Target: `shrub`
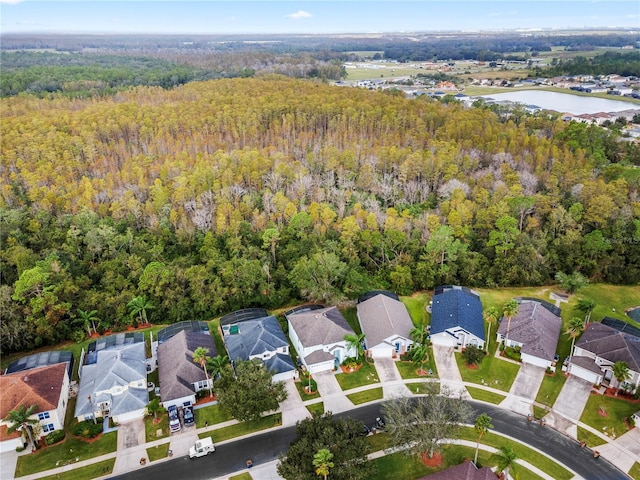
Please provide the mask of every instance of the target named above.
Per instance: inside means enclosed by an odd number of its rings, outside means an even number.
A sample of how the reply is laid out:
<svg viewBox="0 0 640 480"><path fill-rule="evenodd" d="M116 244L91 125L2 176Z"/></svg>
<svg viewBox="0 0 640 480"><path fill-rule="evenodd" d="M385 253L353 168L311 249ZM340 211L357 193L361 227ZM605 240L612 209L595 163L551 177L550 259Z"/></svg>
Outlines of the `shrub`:
<svg viewBox="0 0 640 480"><path fill-rule="evenodd" d="M74 435L79 436L85 438L93 438L102 433L103 427L101 423L94 424L93 421L84 421L80 422L74 426L72 431Z"/></svg>
<svg viewBox="0 0 640 480"><path fill-rule="evenodd" d="M346 368L353 368L355 369L361 363L352 357L348 357L342 362L342 366Z"/></svg>
<svg viewBox="0 0 640 480"><path fill-rule="evenodd" d="M468 365L476 365L481 362L485 355L485 352L481 349L474 345L467 345L467 346L462 353L462 355Z"/></svg>
<svg viewBox="0 0 640 480"><path fill-rule="evenodd" d="M17 448L16 446L16 452L18 452L19 453L24 451L25 449L26 448L22 446L18 446Z"/></svg>
<svg viewBox="0 0 640 480"><path fill-rule="evenodd" d="M56 430L46 435L45 440L45 444L48 445L52 445L63 440L65 438L65 434L64 430Z"/></svg>
<svg viewBox="0 0 640 480"><path fill-rule="evenodd" d="M311 379L305 379L303 382L305 390L309 392L313 392L317 391L317 383L313 378Z"/></svg>

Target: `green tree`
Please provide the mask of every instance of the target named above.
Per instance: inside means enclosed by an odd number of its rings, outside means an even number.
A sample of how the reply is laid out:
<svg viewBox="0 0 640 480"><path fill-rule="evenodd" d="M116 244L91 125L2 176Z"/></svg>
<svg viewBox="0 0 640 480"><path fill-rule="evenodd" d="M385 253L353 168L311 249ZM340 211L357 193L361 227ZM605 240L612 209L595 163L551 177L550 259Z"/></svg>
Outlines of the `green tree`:
<svg viewBox="0 0 640 480"><path fill-rule="evenodd" d="M276 263L276 248L277 244L280 239L280 231L276 228L269 228L264 231L262 236L263 242L263 247L269 247L271 253L272 259L272 263L275 267Z"/></svg>
<svg viewBox="0 0 640 480"><path fill-rule="evenodd" d="M96 323L101 321L97 314L97 310L86 311L79 309L77 311L78 315L84 326L87 330L89 336L91 336L91 330L97 334Z"/></svg>
<svg viewBox="0 0 640 480"><path fill-rule="evenodd" d="M411 351L411 356L413 363L420 366L419 370L420 374L425 374L424 365L429 358L428 342L420 344L416 345Z"/></svg>
<svg viewBox="0 0 640 480"><path fill-rule="evenodd" d="M210 396L214 396L213 395L212 385L210 381L206 366L211 357L208 357L209 349L202 347L197 347L193 353L193 362L199 364L204 371L206 380L209 388Z"/></svg>
<svg viewBox="0 0 640 480"><path fill-rule="evenodd" d="M570 357L573 355L575 340L585 329L585 320L581 318L577 317L573 317L569 322L567 329L565 330L565 334L569 335L572 340L570 353Z"/></svg>
<svg viewBox="0 0 640 480"><path fill-rule="evenodd" d="M215 383L219 403L221 407L239 421L244 422L255 420L261 417L264 412L272 411L279 409L279 404L287 398L287 392L283 382L273 382L273 373L266 369L264 365L257 358L250 361L237 361L235 365L235 376L228 375L219 377Z"/></svg>
<svg viewBox="0 0 640 480"><path fill-rule="evenodd" d="M161 405L159 397L155 397L148 403L146 409L147 415L152 415L156 419L160 413L161 414L167 410Z"/></svg>
<svg viewBox="0 0 640 480"><path fill-rule="evenodd" d="M136 326L138 322L143 323L148 323L147 312L155 307L147 300L146 296L135 296L127 305L130 312L130 317L133 322L133 325Z"/></svg>
<svg viewBox="0 0 640 480"><path fill-rule="evenodd" d="M468 365L476 365L480 363L485 356L485 352L481 349L475 345L467 345L462 352L462 356L467 364Z"/></svg>
<svg viewBox="0 0 640 480"><path fill-rule="evenodd" d="M507 446L501 446L495 456L497 463L497 468L499 473L505 472L505 478L509 478L509 471L513 469L517 459L517 456L515 452L511 447Z"/></svg>
<svg viewBox="0 0 640 480"><path fill-rule="evenodd" d="M38 405L35 404L28 407L24 404L19 406L15 409L10 411L4 420L10 423L7 429L7 433L10 434L16 431L21 431L25 433L33 450L37 449L33 437L33 426L39 423L37 419L30 418L38 409Z"/></svg>
<svg viewBox="0 0 640 480"><path fill-rule="evenodd" d="M358 360L360 356L364 354L364 348L363 344L365 339L365 333L357 334L353 334L345 334L344 338L346 345L349 349L354 349L356 353L356 360Z"/></svg>
<svg viewBox="0 0 640 480"><path fill-rule="evenodd" d="M484 317L488 324L487 343L486 348L488 352L489 349L489 344L491 340L491 326L499 319L499 314L498 309L494 306L492 306L487 308L484 312Z"/></svg>
<svg viewBox="0 0 640 480"><path fill-rule="evenodd" d="M319 476L323 476L324 480L326 480L331 468L333 468L334 464L332 460L334 456L329 449L323 448L314 454L313 461L313 465L316 469L316 474Z"/></svg>
<svg viewBox="0 0 640 480"><path fill-rule="evenodd" d="M426 327L424 323L413 327L410 332L410 335L414 342L421 345L427 343L429 334Z"/></svg>
<svg viewBox="0 0 640 480"><path fill-rule="evenodd" d="M218 377L231 370L231 365L229 357L225 355L218 355L208 359L206 367L210 372L214 380Z"/></svg>
<svg viewBox="0 0 640 480"><path fill-rule="evenodd" d="M481 439L488 431L494 427L491 423L491 417L485 413L481 413L478 417L476 417L474 428L478 436L477 441L474 458L474 464L477 465L477 461L479 446Z"/></svg>
<svg viewBox="0 0 640 480"><path fill-rule="evenodd" d="M314 463L314 457L318 450L324 448L329 450L333 454L331 476L332 480L364 480L373 477L373 465L367 461L368 445L364 437L360 435L362 431L362 422L351 418L335 419L330 411L322 415L315 414L297 423L295 437L286 453L281 455L277 467L277 473L286 480L315 480L318 476Z"/></svg>
<svg viewBox="0 0 640 480"><path fill-rule="evenodd" d="M556 272L555 279L566 292L570 294L576 293L579 289L583 288L589 284L589 280L580 273L575 271L570 274L566 274L562 272Z"/></svg>
<svg viewBox="0 0 640 480"><path fill-rule="evenodd" d="M578 301L577 307L581 312L585 313L585 318L584 320L587 324L590 320L591 314L596 306L596 302L591 299L583 298Z"/></svg>
<svg viewBox="0 0 640 480"><path fill-rule="evenodd" d="M619 392L622 388L622 385L630 379L631 379L632 375L627 363L624 361L616 361L612 366L612 372L618 383L618 388L616 391L616 396Z"/></svg>
<svg viewBox="0 0 640 480"><path fill-rule="evenodd" d="M496 254L501 254L506 256L508 252L515 247L515 241L519 233L517 219L508 215L505 215L498 218L495 223L496 228L489 233L489 240L486 245L495 247Z"/></svg>
<svg viewBox="0 0 640 480"><path fill-rule="evenodd" d="M298 288L303 296L312 301L321 301L327 303L335 303L344 298L343 289L348 269L347 264L341 261L337 255L331 252L314 253L311 257L304 256L296 263L289 276L292 284Z"/></svg>
<svg viewBox="0 0 640 480"><path fill-rule="evenodd" d="M454 232L453 228L447 225L441 225L432 233L431 237L425 246L425 250L428 258L434 259L438 264L438 271L439 281L443 283L448 279L448 275L451 269L450 264L455 264L458 254L466 250L466 246L458 239L454 237Z"/></svg>
<svg viewBox="0 0 640 480"><path fill-rule="evenodd" d="M510 323L513 316L517 315L519 310L519 306L518 302L514 299L513 299L506 302L503 307L503 315L507 320L507 326L505 338L505 347L508 343L508 338L510 330Z"/></svg>

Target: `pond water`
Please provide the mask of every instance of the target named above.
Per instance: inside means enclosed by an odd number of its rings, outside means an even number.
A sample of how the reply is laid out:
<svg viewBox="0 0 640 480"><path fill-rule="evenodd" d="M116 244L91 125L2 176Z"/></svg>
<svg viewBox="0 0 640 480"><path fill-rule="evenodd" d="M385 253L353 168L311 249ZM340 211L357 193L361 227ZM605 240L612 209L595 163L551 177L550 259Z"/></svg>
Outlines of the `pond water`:
<svg viewBox="0 0 640 480"><path fill-rule="evenodd" d="M534 90L523 90L489 95L483 95L482 98L491 98L497 101L505 100L522 103L528 105L535 105L544 109L552 110L563 113L571 113L575 115L588 113L590 114L602 112L616 112L631 109L640 109L640 104L630 102L583 96L554 92Z"/></svg>
<svg viewBox="0 0 640 480"><path fill-rule="evenodd" d="M629 317L638 322L640 322L640 307L637 307L633 309L628 311L627 314Z"/></svg>

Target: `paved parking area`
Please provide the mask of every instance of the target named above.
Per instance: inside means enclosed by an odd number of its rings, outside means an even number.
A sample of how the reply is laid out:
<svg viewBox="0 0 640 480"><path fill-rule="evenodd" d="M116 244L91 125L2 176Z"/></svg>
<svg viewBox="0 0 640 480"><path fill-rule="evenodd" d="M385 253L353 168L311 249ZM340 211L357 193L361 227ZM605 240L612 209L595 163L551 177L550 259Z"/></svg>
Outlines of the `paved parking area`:
<svg viewBox="0 0 640 480"><path fill-rule="evenodd" d="M574 376L569 376L556 401L551 412L545 416L545 421L558 430L564 432L573 438L577 438L577 424L582 414L592 388L591 383Z"/></svg>
<svg viewBox="0 0 640 480"><path fill-rule="evenodd" d="M301 398L293 379L289 379L285 383L288 396L286 400L280 404L280 409L282 413L283 425L295 425L297 421L302 420L310 415Z"/></svg>
<svg viewBox="0 0 640 480"><path fill-rule="evenodd" d="M316 373L313 376L317 383L319 391L323 399L325 412L330 411L333 413L339 413L353 408L353 404L346 396L340 387L332 371Z"/></svg>
<svg viewBox="0 0 640 480"><path fill-rule="evenodd" d="M500 404L500 406L521 414L526 415L533 413L533 402L534 402L541 383L544 377L545 372L544 368L527 363L522 363L512 386L506 398Z"/></svg>

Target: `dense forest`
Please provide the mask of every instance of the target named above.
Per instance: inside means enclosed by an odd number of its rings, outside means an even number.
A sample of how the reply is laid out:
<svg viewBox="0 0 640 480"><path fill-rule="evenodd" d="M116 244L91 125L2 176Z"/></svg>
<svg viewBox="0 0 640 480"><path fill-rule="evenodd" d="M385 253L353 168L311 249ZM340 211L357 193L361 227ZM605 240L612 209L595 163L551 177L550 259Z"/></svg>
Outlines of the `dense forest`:
<svg viewBox="0 0 640 480"><path fill-rule="evenodd" d="M640 170L628 163L638 146L616 140L615 134L591 125L565 122L547 114L500 115L488 108L472 108L389 92L333 87L320 82L265 75L260 78L238 78L193 82L174 88L136 87L107 96L86 99L24 95L1 99L0 230L0 301L2 316L2 354L85 335L89 312L99 319L97 329L118 329L136 321L142 303L151 321L171 322L212 317L245 306L272 308L307 300L331 303L352 299L370 288L388 288L403 294L448 282L471 286L536 285L552 281L557 272L580 272L594 281L633 284L640 282Z"/></svg>
<svg viewBox="0 0 640 480"><path fill-rule="evenodd" d="M590 74L596 76L615 74L640 77L640 51L635 50L624 52L614 52L610 51L597 55L592 58L587 58L583 56L577 56L573 58L553 61L551 66L543 70L544 74L548 76L569 75L581 75Z"/></svg>

